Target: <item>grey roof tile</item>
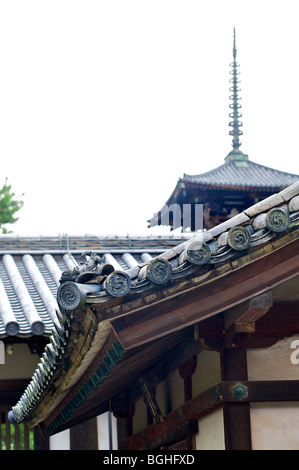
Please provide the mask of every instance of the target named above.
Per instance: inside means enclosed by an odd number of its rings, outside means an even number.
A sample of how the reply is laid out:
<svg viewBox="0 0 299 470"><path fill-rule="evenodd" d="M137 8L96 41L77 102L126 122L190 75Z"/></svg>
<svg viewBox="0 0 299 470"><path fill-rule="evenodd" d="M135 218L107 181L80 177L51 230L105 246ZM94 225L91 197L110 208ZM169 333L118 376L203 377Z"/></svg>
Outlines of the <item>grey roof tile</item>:
<svg viewBox="0 0 299 470"><path fill-rule="evenodd" d="M252 247L270 242L274 239L278 232L283 231L285 238L289 233L293 240L298 236L299 224L299 212L289 213L288 204L280 197L283 202L278 208L269 204L267 213L259 210L266 207L262 202L255 206L252 219L247 217L241 222L237 215L230 225L222 224L221 229L211 240L206 239L207 243L202 243L203 239L202 233L191 240L179 243L176 247L172 247L165 251L163 258L158 255L152 257L144 250L138 254L139 260L150 264L136 267L141 271L137 277L135 287L143 283L144 276L140 276L142 270L146 269L146 275L149 288L162 283L167 286L168 281L178 279L174 270L179 269L183 270L183 276L189 276L188 263L194 266L192 284L197 285L210 281L206 276L207 272L204 266L202 273L195 269L206 263L211 264L211 268L221 266L221 271L217 274L221 277L236 267L235 262L239 257L234 258L236 252L246 253ZM55 369L64 368L64 362L60 362L59 349L62 345L72 345L71 336L67 328L61 327L61 338L54 330L50 339L54 352L49 355L47 345L40 363L29 385L20 399L10 412L10 420L15 423L27 420L31 413L35 406L39 406L37 401L45 388L43 383L51 379L51 374ZM131 257L122 253L115 256L115 261L125 264L127 272L131 269L135 269L136 265ZM255 222L262 217L271 215L272 211L276 212L273 222L268 219L267 229L260 231L260 223L257 224L257 232L254 232ZM111 293L105 285L102 290L93 297L93 292L88 300L95 303L95 298L104 295L103 302L109 301ZM71 288L82 293L81 288L89 289L89 285L80 284L74 281ZM48 434L53 434L56 430L57 422L55 418L48 427ZM119 289L122 289L121 283L116 278L116 290L112 291L112 296L119 297ZM151 295L150 291L144 298L144 305L151 302L151 297L156 299L156 295ZM174 290L170 287L177 288L174 283L168 287L166 295L173 296ZM78 305L82 305L81 301L75 305L68 305L68 311L76 309ZM69 288L69 281L62 283L59 289ZM258 241L252 239L258 232L263 232ZM124 303L123 313L129 313L128 304ZM299 193L299 189L289 204L290 207ZM113 261L114 256L109 253L106 260ZM100 322L100 327L107 328L106 321ZM84 367L84 359L77 370L77 373L82 365L81 374ZM61 316L67 317L67 312L62 310ZM264 256L263 250L260 251L258 257ZM124 277L128 280L127 273L121 273ZM130 292L130 286L125 294L121 294L123 296ZM176 264L171 263L174 259L179 262ZM134 298L134 310L136 307L136 298ZM63 294L58 300L64 301ZM125 351L120 344L121 353ZM137 294L144 291L134 290ZM236 225L237 221L245 225ZM83 303L87 300L87 295L85 295ZM85 357L91 352L91 346ZM253 255L249 262L255 260ZM254 255L254 248L251 254ZM151 269L150 274L147 268ZM271 198L273 203L275 198ZM215 250L212 245L216 245ZM184 252L189 249L189 253ZM94 289L97 284L93 284ZM136 251L133 256L135 259ZM116 307L112 304L111 308ZM158 268L156 272L154 267Z"/></svg>
<svg viewBox="0 0 299 470"><path fill-rule="evenodd" d="M81 253L91 250L98 252L117 269L130 273L137 265L149 261L153 257L165 252L169 247L178 245L178 240L173 237L155 237L122 238L114 237L110 240L106 237L69 237L67 241L59 237L20 237L13 235L1 235L0 240L0 338L11 336L17 336L21 338L28 338L35 335L50 336L56 320L57 299L57 291L62 273L73 268L81 263Z"/></svg>
<svg viewBox="0 0 299 470"><path fill-rule="evenodd" d="M253 187L260 188L269 188L279 189L290 185L298 181L299 175L284 172L258 164L250 160L242 161L235 160L237 161L230 161L212 170L202 174L194 175L185 174L181 180L187 183L193 183L201 185L213 185L222 187L229 186L249 188Z"/></svg>
<svg viewBox="0 0 299 470"><path fill-rule="evenodd" d="M288 201L298 194L299 190L299 176L296 182L295 182L291 185L287 187L279 193L282 198L286 201Z"/></svg>

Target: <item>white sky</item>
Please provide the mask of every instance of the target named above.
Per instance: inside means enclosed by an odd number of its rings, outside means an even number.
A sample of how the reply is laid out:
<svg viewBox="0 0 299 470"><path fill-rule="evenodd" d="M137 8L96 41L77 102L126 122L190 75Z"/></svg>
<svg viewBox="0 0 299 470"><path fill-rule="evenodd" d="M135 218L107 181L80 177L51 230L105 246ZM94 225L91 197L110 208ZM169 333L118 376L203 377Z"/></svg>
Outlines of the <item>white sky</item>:
<svg viewBox="0 0 299 470"><path fill-rule="evenodd" d="M26 235L147 234L147 220L163 206L182 173L197 174L210 170L222 164L231 147L229 132L229 65L232 60L233 27L236 27L238 60L240 68L243 126L242 149L253 161L288 172L299 173L298 157L299 57L298 0L275 1L173 0L81 0L0 0L0 146L2 185L6 177L17 197L24 193L24 207L19 213L19 221L11 227L15 234Z"/></svg>

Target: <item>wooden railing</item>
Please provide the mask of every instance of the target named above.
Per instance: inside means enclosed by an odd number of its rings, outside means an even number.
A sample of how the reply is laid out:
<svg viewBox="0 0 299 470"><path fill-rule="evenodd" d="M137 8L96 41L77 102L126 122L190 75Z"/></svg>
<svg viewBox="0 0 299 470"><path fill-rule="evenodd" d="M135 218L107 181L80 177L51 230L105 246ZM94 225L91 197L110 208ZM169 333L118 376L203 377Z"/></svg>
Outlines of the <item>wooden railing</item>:
<svg viewBox="0 0 299 470"><path fill-rule="evenodd" d="M11 424L8 418L8 409L4 409L0 408L0 450L34 450L34 434L33 430L29 429L27 425L23 423L14 425L15 424Z"/></svg>

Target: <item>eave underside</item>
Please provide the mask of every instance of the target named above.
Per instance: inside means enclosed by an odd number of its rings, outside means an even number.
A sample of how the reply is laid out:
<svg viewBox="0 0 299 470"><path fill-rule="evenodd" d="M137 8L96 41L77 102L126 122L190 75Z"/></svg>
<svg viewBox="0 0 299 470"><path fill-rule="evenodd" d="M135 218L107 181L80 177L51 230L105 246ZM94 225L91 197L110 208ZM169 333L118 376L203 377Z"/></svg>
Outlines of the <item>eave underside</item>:
<svg viewBox="0 0 299 470"><path fill-rule="evenodd" d="M170 226L173 230L181 227L184 229L189 228L193 231L202 228L208 229L222 222L231 216L229 212L234 211L241 212L253 204L266 198L271 195L284 189L284 186L262 187L255 187L231 185L208 185L189 182L179 182L172 194L161 209L149 220L149 226L163 225ZM195 205L203 205L203 227L196 226L195 219ZM191 205L191 223L190 227L186 227L186 218L184 221L184 215L187 205ZM179 217L174 216L176 205L180 207L180 213ZM213 219L210 225L206 219L206 211L209 211L209 216Z"/></svg>

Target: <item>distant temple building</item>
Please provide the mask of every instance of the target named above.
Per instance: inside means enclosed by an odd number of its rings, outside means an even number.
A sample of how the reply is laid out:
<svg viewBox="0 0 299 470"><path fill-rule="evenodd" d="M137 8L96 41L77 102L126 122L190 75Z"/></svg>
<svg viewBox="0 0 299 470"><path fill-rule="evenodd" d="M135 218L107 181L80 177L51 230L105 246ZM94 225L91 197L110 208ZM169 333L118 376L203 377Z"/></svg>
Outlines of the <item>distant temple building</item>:
<svg viewBox="0 0 299 470"><path fill-rule="evenodd" d="M153 463L181 463L171 459L181 451L208 450L299 450L299 317L299 177L252 163L240 150L241 127L237 91L236 49L234 40L232 127L233 149L222 166L206 174L182 179L169 202L196 202L196 198L210 206L210 223L221 217L229 219L201 233L174 237L141 238L117 237L35 237L23 238L2 234L0 241L0 449L71 450L109 450L111 464L121 462L112 450L129 451L148 450ZM184 463L199 463L202 454L188 453L181 457L195 458ZM235 210L240 212L230 217Z"/></svg>
<svg viewBox="0 0 299 470"><path fill-rule="evenodd" d="M150 221L150 226L161 225L170 225L173 230L179 227L186 228L186 224L183 220L183 206L188 207L191 214L191 230L199 229L195 222L195 204L203 204L203 228L207 230L235 215L250 206L297 181L299 176L281 171L261 165L250 160L240 149L241 145L240 136L243 135L240 108L239 86L237 54L235 35L234 29L233 54L233 61L231 65L231 94L230 98L232 102L229 106L231 110L229 115L231 119L229 125L231 129L229 133L233 138L232 143L233 150L226 156L224 164L208 172L195 175L184 174L178 181L173 192L160 211L154 215ZM175 207L179 209L179 216L175 215Z"/></svg>

